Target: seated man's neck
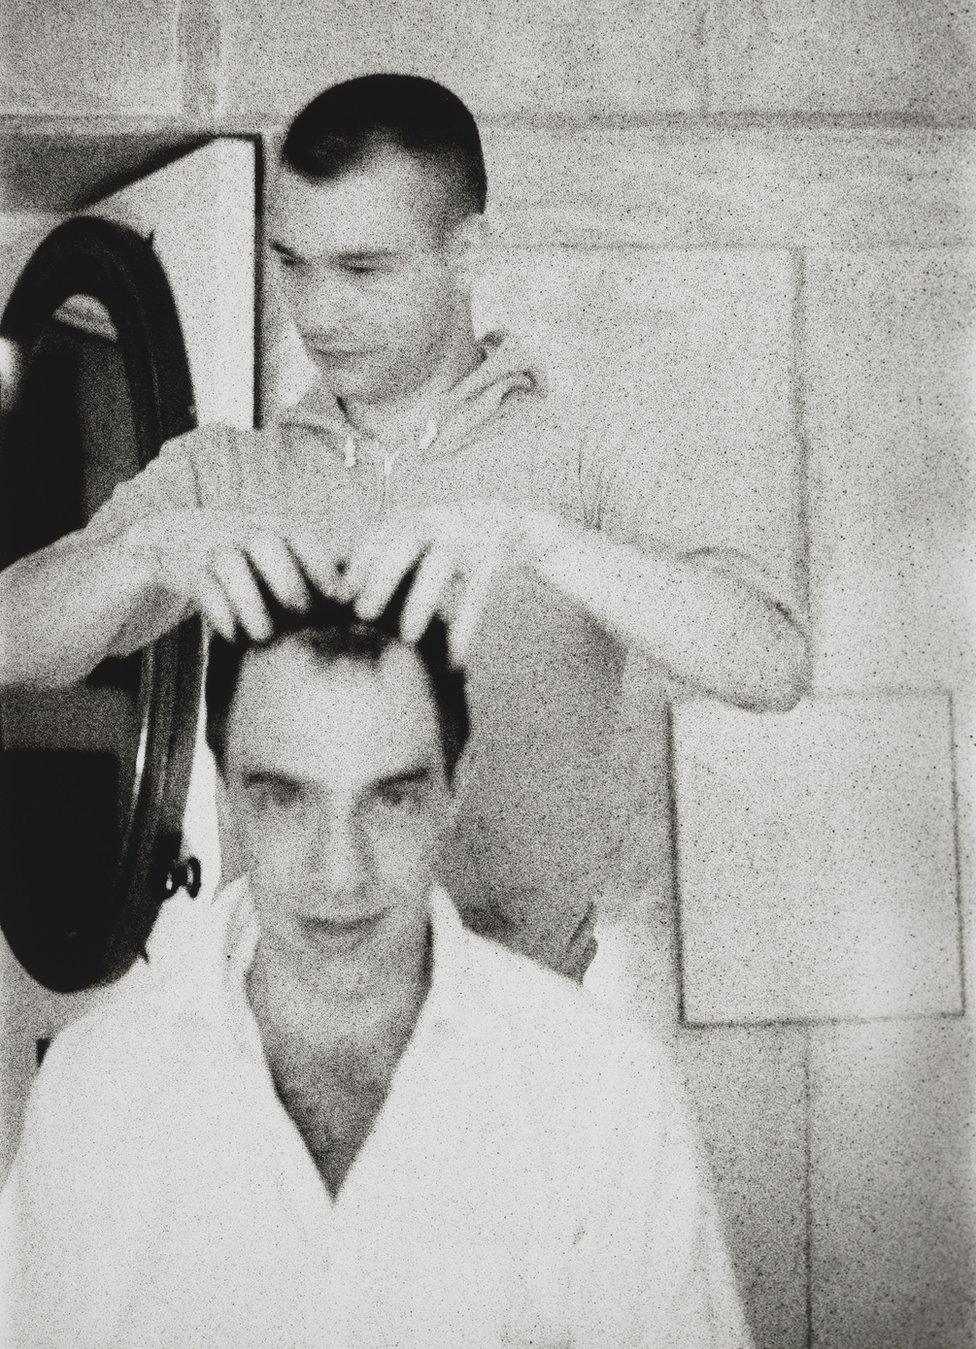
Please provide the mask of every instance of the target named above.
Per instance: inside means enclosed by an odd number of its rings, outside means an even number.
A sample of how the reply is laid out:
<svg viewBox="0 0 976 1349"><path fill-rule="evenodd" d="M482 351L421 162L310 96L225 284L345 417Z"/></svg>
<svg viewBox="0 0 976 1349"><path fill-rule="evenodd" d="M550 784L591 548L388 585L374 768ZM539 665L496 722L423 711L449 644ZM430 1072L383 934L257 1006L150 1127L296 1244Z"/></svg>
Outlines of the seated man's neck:
<svg viewBox="0 0 976 1349"><path fill-rule="evenodd" d="M339 402L348 420L356 431L383 441L391 441L405 434L412 438L420 438L429 421L438 421L446 396L481 363L482 351L469 326L448 346L420 384L408 391L390 397L371 400L341 397Z"/></svg>
<svg viewBox="0 0 976 1349"><path fill-rule="evenodd" d="M247 993L279 1099L300 1134L331 1195L335 1197L381 1110L394 1072L412 1035L429 985L429 932L422 927L414 942L399 943L385 952L374 947L374 959L304 961L264 940L258 946L246 980Z"/></svg>

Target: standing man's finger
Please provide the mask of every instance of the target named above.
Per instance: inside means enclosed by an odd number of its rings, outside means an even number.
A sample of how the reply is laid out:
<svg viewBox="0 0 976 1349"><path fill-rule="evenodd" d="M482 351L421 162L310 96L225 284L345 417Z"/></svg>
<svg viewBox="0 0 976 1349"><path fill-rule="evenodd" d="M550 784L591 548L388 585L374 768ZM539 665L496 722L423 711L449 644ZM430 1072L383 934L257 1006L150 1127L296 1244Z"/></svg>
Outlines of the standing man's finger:
<svg viewBox="0 0 976 1349"><path fill-rule="evenodd" d="M495 574L494 558L485 561L469 579L462 591L455 612L451 617L448 626L450 655L453 663L459 666L465 662L474 632L490 594Z"/></svg>
<svg viewBox="0 0 976 1349"><path fill-rule="evenodd" d="M230 643L234 640L236 633L236 622L233 610L220 584L211 573L207 572L200 579L195 589L196 606L212 628Z"/></svg>
<svg viewBox="0 0 976 1349"><path fill-rule="evenodd" d="M418 561L429 541L416 531L411 529L391 540L383 552L375 558L372 570L354 601L357 614L364 620L376 619L386 607L407 571Z"/></svg>
<svg viewBox="0 0 976 1349"><path fill-rule="evenodd" d="M288 546L305 581L318 593L335 598L341 598L342 581L334 551L324 535L324 527L304 528L288 536Z"/></svg>
<svg viewBox="0 0 976 1349"><path fill-rule="evenodd" d="M302 571L286 542L277 535L260 534L248 544L247 555L271 593L284 607L298 611L306 610L312 596Z"/></svg>
<svg viewBox="0 0 976 1349"><path fill-rule="evenodd" d="M247 557L242 551L226 548L217 550L211 560L211 571L223 589L236 619L253 640L264 640L272 635L272 623Z"/></svg>
<svg viewBox="0 0 976 1349"><path fill-rule="evenodd" d="M340 594L339 598L346 602L355 600L368 582L378 559L389 545L392 535L388 524L369 531L362 537L353 549L347 561L342 577Z"/></svg>
<svg viewBox="0 0 976 1349"><path fill-rule="evenodd" d="M434 546L424 556L419 566L404 607L401 619L401 637L406 642L416 642L427 628L456 570L455 558L448 548Z"/></svg>
<svg viewBox="0 0 976 1349"><path fill-rule="evenodd" d="M366 590L382 563L400 543L408 539L414 541L412 560L416 560L425 546L432 541L433 531L429 512L408 511L383 519L365 533L348 557L343 577L341 598L350 603ZM390 588L391 595L396 582Z"/></svg>

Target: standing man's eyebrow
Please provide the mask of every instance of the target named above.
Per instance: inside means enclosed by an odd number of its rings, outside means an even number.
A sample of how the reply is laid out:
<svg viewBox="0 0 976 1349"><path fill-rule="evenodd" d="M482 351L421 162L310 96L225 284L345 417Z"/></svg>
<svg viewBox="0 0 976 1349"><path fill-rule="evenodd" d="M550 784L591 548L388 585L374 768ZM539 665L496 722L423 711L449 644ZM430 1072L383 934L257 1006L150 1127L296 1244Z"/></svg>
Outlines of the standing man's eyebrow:
<svg viewBox="0 0 976 1349"><path fill-rule="evenodd" d="M397 256L396 250L388 248L378 248L373 250L363 250L340 253L333 256L332 260L342 265L350 265L391 261ZM315 257L305 257L278 239L271 238L267 241L269 249L284 258L298 262L316 261Z"/></svg>
<svg viewBox="0 0 976 1349"><path fill-rule="evenodd" d="M275 252L296 259L299 255L286 245L273 237L268 240L268 247Z"/></svg>
<svg viewBox="0 0 976 1349"><path fill-rule="evenodd" d="M361 263L371 263L389 261L396 256L395 250L387 248L379 248L377 249L342 253L335 255L335 261L345 265Z"/></svg>

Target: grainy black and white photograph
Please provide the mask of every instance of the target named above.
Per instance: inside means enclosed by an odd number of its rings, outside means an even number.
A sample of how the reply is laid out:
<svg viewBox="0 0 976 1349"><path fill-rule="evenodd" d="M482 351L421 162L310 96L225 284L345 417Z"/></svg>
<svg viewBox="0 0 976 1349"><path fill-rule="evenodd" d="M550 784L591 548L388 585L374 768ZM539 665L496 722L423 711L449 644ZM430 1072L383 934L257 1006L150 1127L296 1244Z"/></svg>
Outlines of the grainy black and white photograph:
<svg viewBox="0 0 976 1349"><path fill-rule="evenodd" d="M0 1344L6 1349L965 1349L976 1347L976 1086L972 1016L976 910L976 8L953 0L537 0L2 0L0 47Z"/></svg>

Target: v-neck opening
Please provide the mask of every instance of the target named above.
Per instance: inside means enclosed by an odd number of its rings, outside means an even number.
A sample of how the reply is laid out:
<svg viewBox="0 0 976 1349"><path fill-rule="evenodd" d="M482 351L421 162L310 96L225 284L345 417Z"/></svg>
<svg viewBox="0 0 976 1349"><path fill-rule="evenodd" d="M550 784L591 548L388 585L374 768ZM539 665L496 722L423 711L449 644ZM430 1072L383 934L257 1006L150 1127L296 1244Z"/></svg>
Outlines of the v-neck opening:
<svg viewBox="0 0 976 1349"><path fill-rule="evenodd" d="M391 1115L397 1112L397 1100L404 1092L404 1079L411 1072L414 1061L423 1050L431 1032L430 1022L437 1017L431 1010L435 962L435 935L432 915L429 928L429 972L427 989L408 1040L391 1073L386 1092L367 1133L357 1149L335 1193L331 1189L297 1123L288 1110L278 1090L258 1023L246 991L246 977L254 951L241 970L237 992L245 1025L242 1029L266 1088L273 1096L275 1113L284 1121L289 1137L289 1147L302 1153L302 1166L314 1172L327 1214L334 1219L352 1205L349 1194L377 1145L377 1138L389 1132Z"/></svg>

